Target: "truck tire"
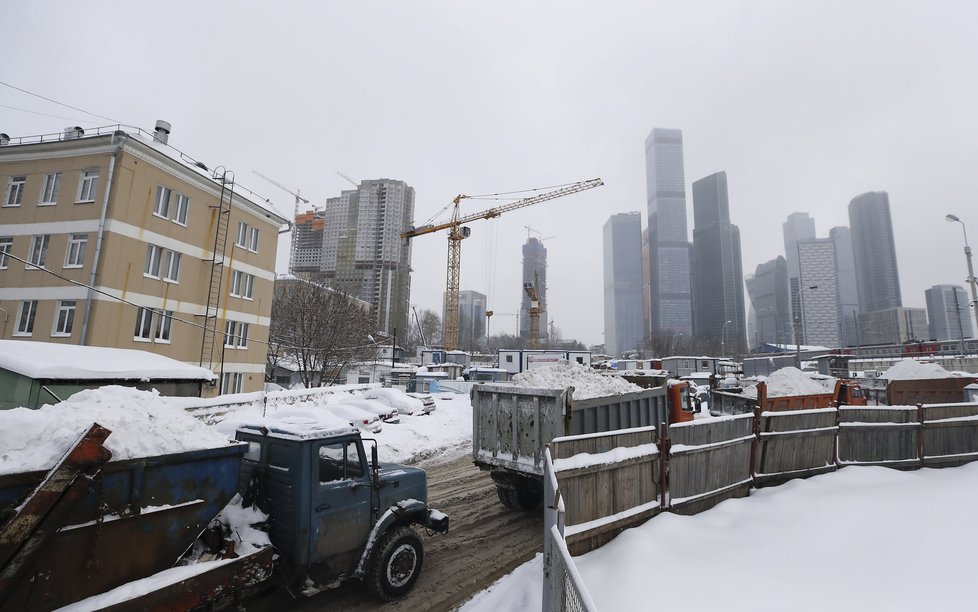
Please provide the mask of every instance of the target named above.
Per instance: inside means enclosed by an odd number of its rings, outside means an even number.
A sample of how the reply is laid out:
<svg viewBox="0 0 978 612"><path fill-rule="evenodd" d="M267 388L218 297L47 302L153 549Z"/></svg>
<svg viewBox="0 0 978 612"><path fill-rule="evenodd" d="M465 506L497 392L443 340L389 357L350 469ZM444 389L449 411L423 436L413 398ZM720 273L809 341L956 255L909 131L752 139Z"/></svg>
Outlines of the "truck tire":
<svg viewBox="0 0 978 612"><path fill-rule="evenodd" d="M424 555L422 542L419 535L411 528L402 526L392 528L386 532L374 551L367 580L369 588L375 596L383 601L392 601L410 590L420 575Z"/></svg>
<svg viewBox="0 0 978 612"><path fill-rule="evenodd" d="M506 486L497 484L496 488L498 497L501 503L511 509L526 512L534 511L542 501L542 493L529 484L524 483L520 483L513 486Z"/></svg>

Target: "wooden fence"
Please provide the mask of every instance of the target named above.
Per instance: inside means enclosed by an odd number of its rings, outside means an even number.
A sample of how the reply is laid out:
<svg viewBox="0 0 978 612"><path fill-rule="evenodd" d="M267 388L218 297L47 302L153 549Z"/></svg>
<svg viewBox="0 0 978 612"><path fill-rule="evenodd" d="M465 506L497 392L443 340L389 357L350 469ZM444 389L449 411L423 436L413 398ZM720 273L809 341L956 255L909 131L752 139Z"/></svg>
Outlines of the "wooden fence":
<svg viewBox="0 0 978 612"><path fill-rule="evenodd" d="M751 488L776 485L795 478L830 472L849 465L879 465L902 469L954 466L978 460L978 404L942 404L901 407L849 407L780 412L762 412L670 425L666 436L659 440L654 426L596 434L558 438L551 444L557 480L566 506L566 539L572 554L583 554L613 539L623 529L637 525L665 510L685 515L701 512L728 498L747 496Z"/></svg>

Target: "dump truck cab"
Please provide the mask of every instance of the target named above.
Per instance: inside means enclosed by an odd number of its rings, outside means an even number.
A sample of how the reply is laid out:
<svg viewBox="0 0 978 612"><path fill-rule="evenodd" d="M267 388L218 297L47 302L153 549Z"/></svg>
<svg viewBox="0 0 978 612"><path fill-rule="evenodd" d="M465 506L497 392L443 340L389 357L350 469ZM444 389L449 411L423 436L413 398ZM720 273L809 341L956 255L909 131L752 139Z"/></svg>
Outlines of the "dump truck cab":
<svg viewBox="0 0 978 612"><path fill-rule="evenodd" d="M688 381L670 380L668 383L668 390L667 394L669 409L669 420L670 424L690 421L694 420L698 405L698 400L696 400L692 394L692 387Z"/></svg>
<svg viewBox="0 0 978 612"><path fill-rule="evenodd" d="M249 446L242 460L238 487L247 504L252 498L268 516L269 539L280 554L283 575L292 592L310 585L319 589L334 586L348 578L362 579L382 599L393 599L410 589L420 572L423 556L422 540L410 526L415 524L440 533L448 532L448 517L427 507L426 473L420 469L378 462L375 441L362 439L357 428L311 428L305 423L300 427L287 424L241 426L235 437Z"/></svg>
<svg viewBox="0 0 978 612"><path fill-rule="evenodd" d="M834 393L837 405L841 406L845 405L852 406L863 406L867 405L867 398L865 393L858 383L847 380L837 380Z"/></svg>

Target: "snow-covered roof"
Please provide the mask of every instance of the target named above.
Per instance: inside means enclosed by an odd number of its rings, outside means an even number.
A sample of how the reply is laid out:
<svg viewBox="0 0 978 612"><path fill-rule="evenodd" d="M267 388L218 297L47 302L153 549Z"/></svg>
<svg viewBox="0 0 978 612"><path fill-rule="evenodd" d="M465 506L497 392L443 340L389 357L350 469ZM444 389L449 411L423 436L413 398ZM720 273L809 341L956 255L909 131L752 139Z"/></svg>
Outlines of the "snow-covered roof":
<svg viewBox="0 0 978 612"><path fill-rule="evenodd" d="M161 380L171 379L208 381L216 378L210 370L178 361L158 354L138 350L87 346L34 341L0 340L0 368L8 370L34 379L65 380Z"/></svg>

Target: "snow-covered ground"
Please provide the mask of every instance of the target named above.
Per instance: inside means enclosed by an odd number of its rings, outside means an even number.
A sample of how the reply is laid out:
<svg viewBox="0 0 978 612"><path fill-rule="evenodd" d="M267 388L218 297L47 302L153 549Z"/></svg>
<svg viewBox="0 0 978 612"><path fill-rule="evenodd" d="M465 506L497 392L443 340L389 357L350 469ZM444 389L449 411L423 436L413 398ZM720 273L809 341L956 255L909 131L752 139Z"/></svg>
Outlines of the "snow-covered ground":
<svg viewBox="0 0 978 612"><path fill-rule="evenodd" d="M832 473L752 492L748 498L725 501L709 511L689 517L665 513L636 528L627 530L602 548L575 559L597 608L604 611L649 609L750 611L767 610L819 611L824 610L970 610L976 607L971 589L974 571L971 564L978 540L973 520L978 503L978 462L961 467L903 472L880 467L849 467ZM488 612L498 610L539 610L543 562L538 556L462 606L461 612Z"/></svg>

